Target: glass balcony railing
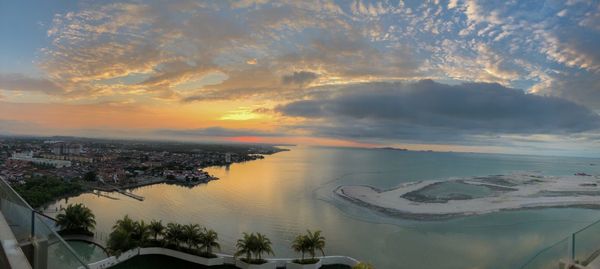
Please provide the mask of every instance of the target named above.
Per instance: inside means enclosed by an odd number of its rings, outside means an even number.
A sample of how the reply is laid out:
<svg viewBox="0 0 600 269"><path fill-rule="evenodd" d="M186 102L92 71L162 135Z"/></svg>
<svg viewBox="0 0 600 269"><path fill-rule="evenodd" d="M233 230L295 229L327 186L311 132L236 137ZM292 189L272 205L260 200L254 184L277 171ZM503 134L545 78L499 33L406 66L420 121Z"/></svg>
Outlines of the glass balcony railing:
<svg viewBox="0 0 600 269"><path fill-rule="evenodd" d="M0 181L0 210L9 224L17 241L21 242L24 241L29 240L32 229L32 223L33 209L3 180Z"/></svg>
<svg viewBox="0 0 600 269"><path fill-rule="evenodd" d="M560 264L572 264L586 266L593 262L600 264L600 260L595 260L600 257L600 220L599 220L573 233L569 236L561 240L553 245L542 250L535 255L522 266L521 269L549 269L568 268L566 267L560 267ZM581 267L572 267L576 269Z"/></svg>
<svg viewBox="0 0 600 269"><path fill-rule="evenodd" d="M0 178L0 211L8 223L16 239L22 247L28 258L33 269L85 269L90 268L83 261L79 255L57 234L54 225L50 224L46 217L38 213L27 204L9 185L6 181Z"/></svg>
<svg viewBox="0 0 600 269"><path fill-rule="evenodd" d="M520 269L559 269L559 265L561 261L567 261L570 257L570 250L571 238L567 237L544 249L537 253L526 263Z"/></svg>
<svg viewBox="0 0 600 269"><path fill-rule="evenodd" d="M576 232L572 236L572 243L573 247L572 252L572 257L575 262L582 265L587 265L590 263L600 255L600 221L597 221Z"/></svg>

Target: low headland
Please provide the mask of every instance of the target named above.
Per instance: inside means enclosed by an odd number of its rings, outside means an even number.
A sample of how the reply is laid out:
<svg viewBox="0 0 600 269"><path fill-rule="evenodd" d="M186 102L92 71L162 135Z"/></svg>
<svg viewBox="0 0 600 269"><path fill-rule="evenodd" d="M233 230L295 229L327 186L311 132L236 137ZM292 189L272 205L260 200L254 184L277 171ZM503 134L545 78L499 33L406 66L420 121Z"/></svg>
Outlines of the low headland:
<svg viewBox="0 0 600 269"><path fill-rule="evenodd" d="M78 195L87 192L93 192L109 198L115 198L103 193L116 191L137 200L143 200L143 197L135 195L127 190L149 185L165 183L189 187L207 183L218 178L205 172L204 168L216 166L226 166L237 163L262 159L267 155L289 150L272 145L254 144L204 144L184 142L141 141L111 140L62 137L34 138L3 138L0 150L0 177L6 181L35 208L43 207L59 199Z"/></svg>

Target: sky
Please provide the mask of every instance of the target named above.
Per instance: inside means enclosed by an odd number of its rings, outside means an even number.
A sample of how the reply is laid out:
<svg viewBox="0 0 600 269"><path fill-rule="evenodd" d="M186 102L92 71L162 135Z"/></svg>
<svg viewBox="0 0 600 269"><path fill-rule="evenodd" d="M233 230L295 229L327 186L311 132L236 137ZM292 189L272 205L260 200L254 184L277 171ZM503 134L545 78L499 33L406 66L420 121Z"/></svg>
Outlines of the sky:
<svg viewBox="0 0 600 269"><path fill-rule="evenodd" d="M600 157L600 1L573 0L537 1L482 1L476 0L424 1L274 1L264 0L242 1L62 1L0 0L0 135L60 135L141 139L160 139L213 142L287 143L313 145L371 147L388 146L425 150L585 156Z"/></svg>

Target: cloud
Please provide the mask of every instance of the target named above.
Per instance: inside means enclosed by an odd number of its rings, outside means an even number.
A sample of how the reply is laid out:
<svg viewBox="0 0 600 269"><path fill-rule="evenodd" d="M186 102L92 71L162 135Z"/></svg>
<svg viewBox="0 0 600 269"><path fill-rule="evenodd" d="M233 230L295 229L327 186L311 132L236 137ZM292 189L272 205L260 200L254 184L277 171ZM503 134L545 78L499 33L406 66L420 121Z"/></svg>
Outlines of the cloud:
<svg viewBox="0 0 600 269"><path fill-rule="evenodd" d="M233 4L233 10L227 2L203 3L192 3L181 1L146 3L98 4L89 5L80 10L56 15L48 32L52 45L42 50L42 58L39 65L52 82L62 86L69 97L84 98L123 94L143 94L166 99L181 98L184 102L193 101L252 97L271 98L318 80L319 84L334 84L343 81L404 78L415 75L420 62L412 57L411 48L405 45L377 46L369 41L374 38L384 40L389 37L380 24L364 25L354 23L345 10L334 2L325 0L310 4L301 2L275 3L264 1ZM229 77L223 83L179 92L175 86L198 78L217 70ZM361 3L358 7L360 12L382 15L391 13L394 9L387 4ZM106 81L141 75L148 79L134 85L117 84L107 85ZM396 57L385 57L384 50L388 50ZM300 70L315 70L312 75ZM248 83L249 75L255 80Z"/></svg>
<svg viewBox="0 0 600 269"><path fill-rule="evenodd" d="M456 7L457 7L458 3L458 0L449 0L447 7L448 9L452 9Z"/></svg>
<svg viewBox="0 0 600 269"><path fill-rule="evenodd" d="M553 60L571 67L575 67L588 70L600 75L600 52L597 48L600 43L600 35L596 31L583 28L567 27L562 27L546 35L547 46L543 47L543 51Z"/></svg>
<svg viewBox="0 0 600 269"><path fill-rule="evenodd" d="M278 133L247 129L234 129L219 127L207 127L209 128L189 129L185 130L179 129L166 129L158 130L154 131L154 134L164 136L174 136L194 138L195 137L231 137L246 136L269 137L281 136L284 134Z"/></svg>
<svg viewBox="0 0 600 269"><path fill-rule="evenodd" d="M318 78L318 74L312 72L306 71L299 71L288 75L284 75L282 78L283 83L285 84L289 84L304 85L309 83L313 81Z"/></svg>
<svg viewBox="0 0 600 269"><path fill-rule="evenodd" d="M60 86L53 82L47 79L41 78L36 78L30 77L20 74L4 74L0 73L0 89L11 91L22 91L27 92L36 91L45 93L50 94L58 94L64 91Z"/></svg>
<svg viewBox="0 0 600 269"><path fill-rule="evenodd" d="M308 129L318 135L357 138L416 139L444 141L462 139L466 136L480 134L566 134L597 130L600 126L600 116L586 108L561 98L533 95L492 83L466 83L458 85L447 85L427 80L414 83L371 83L346 87L328 98L296 101L277 107L276 111L286 116L305 118L305 123L298 128Z"/></svg>
<svg viewBox="0 0 600 269"><path fill-rule="evenodd" d="M540 94L544 94L556 96L567 99L597 110L600 108L600 81L597 74L580 71L579 72L559 73L552 73L547 75L541 83L544 87L540 87Z"/></svg>

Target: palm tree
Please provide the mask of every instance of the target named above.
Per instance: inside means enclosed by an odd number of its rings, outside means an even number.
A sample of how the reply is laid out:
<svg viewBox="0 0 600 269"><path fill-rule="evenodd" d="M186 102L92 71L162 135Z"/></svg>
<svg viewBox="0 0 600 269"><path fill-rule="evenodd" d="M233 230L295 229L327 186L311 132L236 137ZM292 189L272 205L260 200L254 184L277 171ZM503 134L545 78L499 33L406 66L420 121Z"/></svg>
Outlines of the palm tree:
<svg viewBox="0 0 600 269"><path fill-rule="evenodd" d="M137 246L144 246L146 242L150 236L150 231L149 226L145 224L146 223L142 220L140 221L135 221L134 224L134 228L131 234L131 239L132 237L133 242L135 242Z"/></svg>
<svg viewBox="0 0 600 269"><path fill-rule="evenodd" d="M122 218L124 219L117 220L114 226L113 225L113 230L117 230L118 229L127 231L132 232L135 228L135 221L134 221L127 215L126 215Z"/></svg>
<svg viewBox="0 0 600 269"><path fill-rule="evenodd" d="M251 256L255 249L256 241L256 237L253 233L249 234L244 232L243 234L243 238L239 239L236 244L237 252L236 250L235 256L245 255L245 259L246 263L251 261Z"/></svg>
<svg viewBox="0 0 600 269"><path fill-rule="evenodd" d="M211 254L212 254L212 248L216 248L220 250L220 244L216 241L218 241L218 234L213 230L204 228L200 236L200 243L201 247L206 249L206 253Z"/></svg>
<svg viewBox="0 0 600 269"><path fill-rule="evenodd" d="M126 215L123 219L117 220L116 224L113 226L113 230L109 236L107 244L112 253L116 253L128 250L132 248L136 247L137 243L132 237L132 235L135 231L138 224Z"/></svg>
<svg viewBox="0 0 600 269"><path fill-rule="evenodd" d="M264 235L260 233L257 233L256 238L256 246L254 252L256 255L259 261L262 260L262 255L263 253L267 254L271 254L274 255L274 253L272 247L272 243L269 238L268 238Z"/></svg>
<svg viewBox="0 0 600 269"><path fill-rule="evenodd" d="M314 233L309 230L307 230L307 234L306 236L308 251L311 255L312 259L314 259L316 251L319 250L324 257L325 238L321 235L321 231L315 231Z"/></svg>
<svg viewBox="0 0 600 269"><path fill-rule="evenodd" d="M182 240L183 236L183 230L182 225L175 223L168 223L167 226L165 234L165 238L166 242L173 244L174 244L179 248L181 240Z"/></svg>
<svg viewBox="0 0 600 269"><path fill-rule="evenodd" d="M79 203L74 205L73 204L69 204L62 214L61 212L57 217L56 223L60 226L62 230L67 231L82 232L88 234L93 230L96 224L95 217L91 210L82 204Z"/></svg>
<svg viewBox="0 0 600 269"><path fill-rule="evenodd" d="M165 228L161 221L152 220L150 224L149 225L149 229L153 235L154 236L154 240L158 240L157 239L159 235L162 236L165 229Z"/></svg>
<svg viewBox="0 0 600 269"><path fill-rule="evenodd" d="M308 240L308 238L304 235L298 235L294 240L292 243L292 249L297 252L302 254L301 255L301 260L304 261L305 253L309 251Z"/></svg>
<svg viewBox="0 0 600 269"><path fill-rule="evenodd" d="M183 241L187 244L190 249L196 249L200 241L200 228L198 224L189 224L187 225L183 225L182 228L182 235Z"/></svg>

